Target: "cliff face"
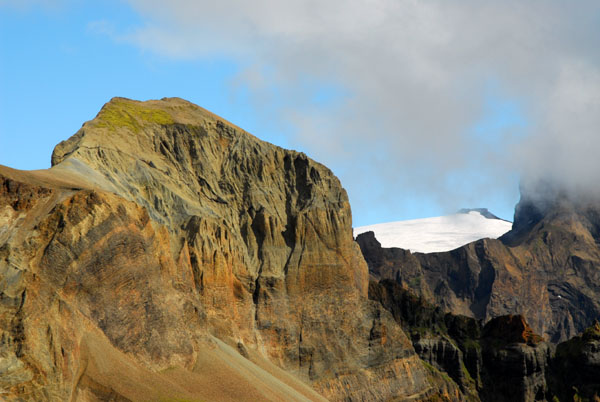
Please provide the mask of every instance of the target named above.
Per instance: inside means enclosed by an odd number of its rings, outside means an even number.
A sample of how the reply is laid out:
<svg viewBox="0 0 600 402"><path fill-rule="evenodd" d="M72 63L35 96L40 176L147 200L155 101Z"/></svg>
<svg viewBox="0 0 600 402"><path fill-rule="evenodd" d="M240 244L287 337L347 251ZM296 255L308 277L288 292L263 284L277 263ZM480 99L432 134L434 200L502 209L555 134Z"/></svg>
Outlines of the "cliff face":
<svg viewBox="0 0 600 402"><path fill-rule="evenodd" d="M431 304L411 291L403 288L393 280L382 280L370 283L370 298L379 302L392 313L395 318L411 338L416 351L422 359L451 378L457 385L465 400L500 401L522 401L551 400L555 392L548 383L553 383L550 368L553 348L531 329L522 316L503 316L493 319L486 324L469 317L444 312L442 308ZM561 386L568 386L569 382L561 382Z"/></svg>
<svg viewBox="0 0 600 402"><path fill-rule="evenodd" d="M394 280L385 279L380 281L371 281L369 287L369 297L387 309L410 337L417 352L432 372L437 371L449 378L463 400L482 401L504 401L597 400L600 394L600 324L596 323L568 341L553 345L535 333L522 316L508 315L497 317L484 324L481 320L445 312L441 307L433 305L410 290L402 287Z"/></svg>
<svg viewBox="0 0 600 402"><path fill-rule="evenodd" d="M536 332L555 343L571 338L592 324L600 314L600 250L599 245L600 209L598 200L579 198L575 199L559 192L545 191L543 199L525 189L516 211L513 229L500 239L483 239L449 252L421 254L398 249L382 249L372 234L365 233L357 238L373 277L393 279L449 311L485 320L507 314L522 314Z"/></svg>
<svg viewBox="0 0 600 402"><path fill-rule="evenodd" d="M556 358L554 362L553 367L555 374L555 382L558 394L561 400L597 400L600 396L600 325L597 321L594 325L588 328L579 336L577 336L566 342L559 344L556 351Z"/></svg>
<svg viewBox="0 0 600 402"><path fill-rule="evenodd" d="M46 171L22 172L2 167L0 171L0 373L0 388L8 397L29 400L143 400L165 398L304 400L318 398L369 400L424 397L448 389L442 376L428 372L399 325L382 305L367 299L368 269L352 236L350 209L347 196L336 177L325 167L299 153L272 146L196 106L179 99L143 102L115 98L76 134L56 147L52 156L53 167Z"/></svg>

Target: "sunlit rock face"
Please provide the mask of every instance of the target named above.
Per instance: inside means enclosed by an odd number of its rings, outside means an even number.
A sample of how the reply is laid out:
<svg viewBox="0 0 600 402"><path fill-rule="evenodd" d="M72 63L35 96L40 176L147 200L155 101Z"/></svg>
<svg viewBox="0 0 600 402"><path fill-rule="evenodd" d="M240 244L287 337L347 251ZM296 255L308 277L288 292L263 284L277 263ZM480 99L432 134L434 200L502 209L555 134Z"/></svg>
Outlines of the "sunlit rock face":
<svg viewBox="0 0 600 402"><path fill-rule="evenodd" d="M51 170L26 172L0 167L0 339L0 388L9 399L44 400L149 400L170 398L206 400L320 400L377 400L430 396L444 388L444 379L426 370L403 331L381 304L367 299L368 269L352 234L350 205L345 191L330 170L301 153L285 150L261 141L211 113L181 99L139 102L116 97L69 139L55 147Z"/></svg>

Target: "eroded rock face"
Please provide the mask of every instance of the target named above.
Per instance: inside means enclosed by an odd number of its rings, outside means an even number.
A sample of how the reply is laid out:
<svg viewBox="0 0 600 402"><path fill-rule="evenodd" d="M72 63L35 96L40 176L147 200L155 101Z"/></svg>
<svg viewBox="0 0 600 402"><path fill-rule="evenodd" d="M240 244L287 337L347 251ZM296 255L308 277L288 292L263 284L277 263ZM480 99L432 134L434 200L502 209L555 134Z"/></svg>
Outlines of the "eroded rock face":
<svg viewBox="0 0 600 402"><path fill-rule="evenodd" d="M415 350L419 357L439 370L448 374L453 381L458 385L463 393L468 392L468 383L470 379L467 378L469 374L463 369L464 365L464 357L462 351L450 340L443 337L424 337L413 340Z"/></svg>
<svg viewBox="0 0 600 402"><path fill-rule="evenodd" d="M549 192L542 201L523 192L522 199L516 209L513 230L497 240L483 239L448 252L423 254L397 249L382 249L372 234L366 233L358 236L357 240L369 265L371 275L378 279L386 278L393 279L448 311L486 320L506 314L522 314L535 331L554 343L571 338L592 324L600 314L600 250L598 245L600 221L600 201L589 198L574 198L560 192Z"/></svg>
<svg viewBox="0 0 600 402"><path fill-rule="evenodd" d="M484 371L483 377L483 385L480 393L483 400L496 401L541 401L550 399L551 393L548 383L549 367L552 356L552 348L548 343L544 342L542 337L534 333L522 316L507 315L495 318L489 322L483 327L480 341Z"/></svg>
<svg viewBox="0 0 600 402"><path fill-rule="evenodd" d="M376 400L426 397L435 393L434 378L422 364L400 326L380 304L367 299L368 269L352 236L350 206L338 179L325 167L299 153L272 146L196 106L176 98L141 103L116 97L75 135L57 146L52 156L53 168L44 172L20 172L1 168L0 213L1 340L0 363L2 389L14 398L34 400L146 400L167 397L227 400L228 391L236 398L283 400L320 399L319 395L297 379L310 383L320 394L331 400ZM231 379L231 383L215 381L215 376Z"/></svg>
<svg viewBox="0 0 600 402"><path fill-rule="evenodd" d="M554 388L561 400L574 400L577 398L585 398L591 400L597 400L600 394L600 326L597 322L594 325L588 328L580 335L575 337L568 341L558 345L556 351L556 357L553 362L554 380Z"/></svg>
<svg viewBox="0 0 600 402"><path fill-rule="evenodd" d="M484 385L480 394L482 399L488 401L543 401L548 400L549 391L547 382L548 368L551 356L551 350L549 344L541 344L534 346L523 344L511 344L498 349L484 347L483 364L486 369L485 374Z"/></svg>
<svg viewBox="0 0 600 402"><path fill-rule="evenodd" d="M77 191L35 187L3 176L16 192L28 187L30 192L44 195L31 202L16 218L7 240L2 246L0 267L2 275L2 374L0 382L3 390L13 396L33 400L67 400L89 394L101 399L112 393L88 383L87 364L95 371L102 352L111 353L110 346L125 354L134 356L140 365L152 370L161 370L175 365L190 368L198 352L198 340L203 334L199 302L174 290L167 274L174 269L166 230L155 230L145 210L137 205L112 194L89 190ZM89 348L100 352L90 355Z"/></svg>
<svg viewBox="0 0 600 402"><path fill-rule="evenodd" d="M460 391L460 398L464 400L503 401L525 401L550 400L557 393L550 385L555 383L550 367L552 363L552 347L538 335L534 333L522 316L503 316L495 318L483 326L481 322L469 317L447 313L392 280L383 280L377 283L371 282L369 290L371 299L378 301L389 310L410 336L416 351L423 360L441 372L450 377Z"/></svg>

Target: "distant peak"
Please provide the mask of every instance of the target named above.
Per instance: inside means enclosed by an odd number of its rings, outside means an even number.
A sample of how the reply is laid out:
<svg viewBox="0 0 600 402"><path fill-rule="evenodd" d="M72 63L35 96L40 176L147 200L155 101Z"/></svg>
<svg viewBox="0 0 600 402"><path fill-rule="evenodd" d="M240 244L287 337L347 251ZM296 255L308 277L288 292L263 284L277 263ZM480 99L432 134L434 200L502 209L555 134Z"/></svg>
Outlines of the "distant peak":
<svg viewBox="0 0 600 402"><path fill-rule="evenodd" d="M490 212L487 208L462 208L456 213L461 214L467 214L471 212L476 212L480 214L484 217L488 219L494 219L503 220Z"/></svg>
<svg viewBox="0 0 600 402"><path fill-rule="evenodd" d="M475 209L463 209L457 213L444 216L402 221L384 223L354 228L354 236L362 233L372 231L383 248L395 247L407 249L413 252L421 252L425 253L447 251L451 250L477 240L485 238L498 238L511 229L512 223L501 219L490 213L487 209L479 208Z"/></svg>

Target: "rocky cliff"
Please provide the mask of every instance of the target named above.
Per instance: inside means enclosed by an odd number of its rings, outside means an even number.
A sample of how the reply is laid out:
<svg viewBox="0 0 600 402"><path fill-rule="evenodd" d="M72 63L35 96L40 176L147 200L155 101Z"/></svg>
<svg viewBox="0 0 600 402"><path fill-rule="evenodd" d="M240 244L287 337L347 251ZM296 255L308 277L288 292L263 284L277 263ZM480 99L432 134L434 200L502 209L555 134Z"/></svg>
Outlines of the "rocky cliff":
<svg viewBox="0 0 600 402"><path fill-rule="evenodd" d="M378 302L367 299L368 270L357 243L353 242L349 201L337 178L325 167L300 153L272 146L195 105L180 99L140 102L116 97L103 107L97 117L55 148L50 170L26 172L0 167L0 393L9 400L221 400L370 400L435 398L461 399L452 382L423 363L392 314Z"/></svg>
<svg viewBox="0 0 600 402"><path fill-rule="evenodd" d="M600 315L600 201L590 197L574 196L545 185L522 188L522 199L516 208L513 230L497 240L483 239L448 252L423 254L397 249L384 249L370 232L357 237L373 278L378 279L391 278L447 311L485 320L508 314L522 314L535 331L554 343L566 340L576 335L592 324Z"/></svg>
<svg viewBox="0 0 600 402"><path fill-rule="evenodd" d="M508 315L497 317L485 323L466 316L452 314L416 295L413 291L403 287L393 280L385 279L380 281L371 281L369 287L369 297L387 309L410 337L417 353L426 363L431 371L437 371L450 378L447 383L454 384L461 400L482 401L587 401L597 400L600 395L599 371L600 367L600 324L596 323L568 341L553 345L535 333L522 316Z"/></svg>
<svg viewBox="0 0 600 402"><path fill-rule="evenodd" d="M597 321L594 325L588 328L580 335L575 337L568 341L558 345L556 351L556 358L553 363L554 378L554 382L557 394L561 400L598 400L600 397L600 325Z"/></svg>
<svg viewBox="0 0 600 402"><path fill-rule="evenodd" d="M422 359L450 377L457 386L465 400L500 401L524 401L549 400L554 395L548 384L552 382L550 368L552 353L552 346L546 342L530 328L523 317L510 315L498 317L485 324L472 318L445 312L438 306L434 306L392 280L383 280L379 282L372 281L369 288L371 299L378 301L389 310L411 338L416 351Z"/></svg>

